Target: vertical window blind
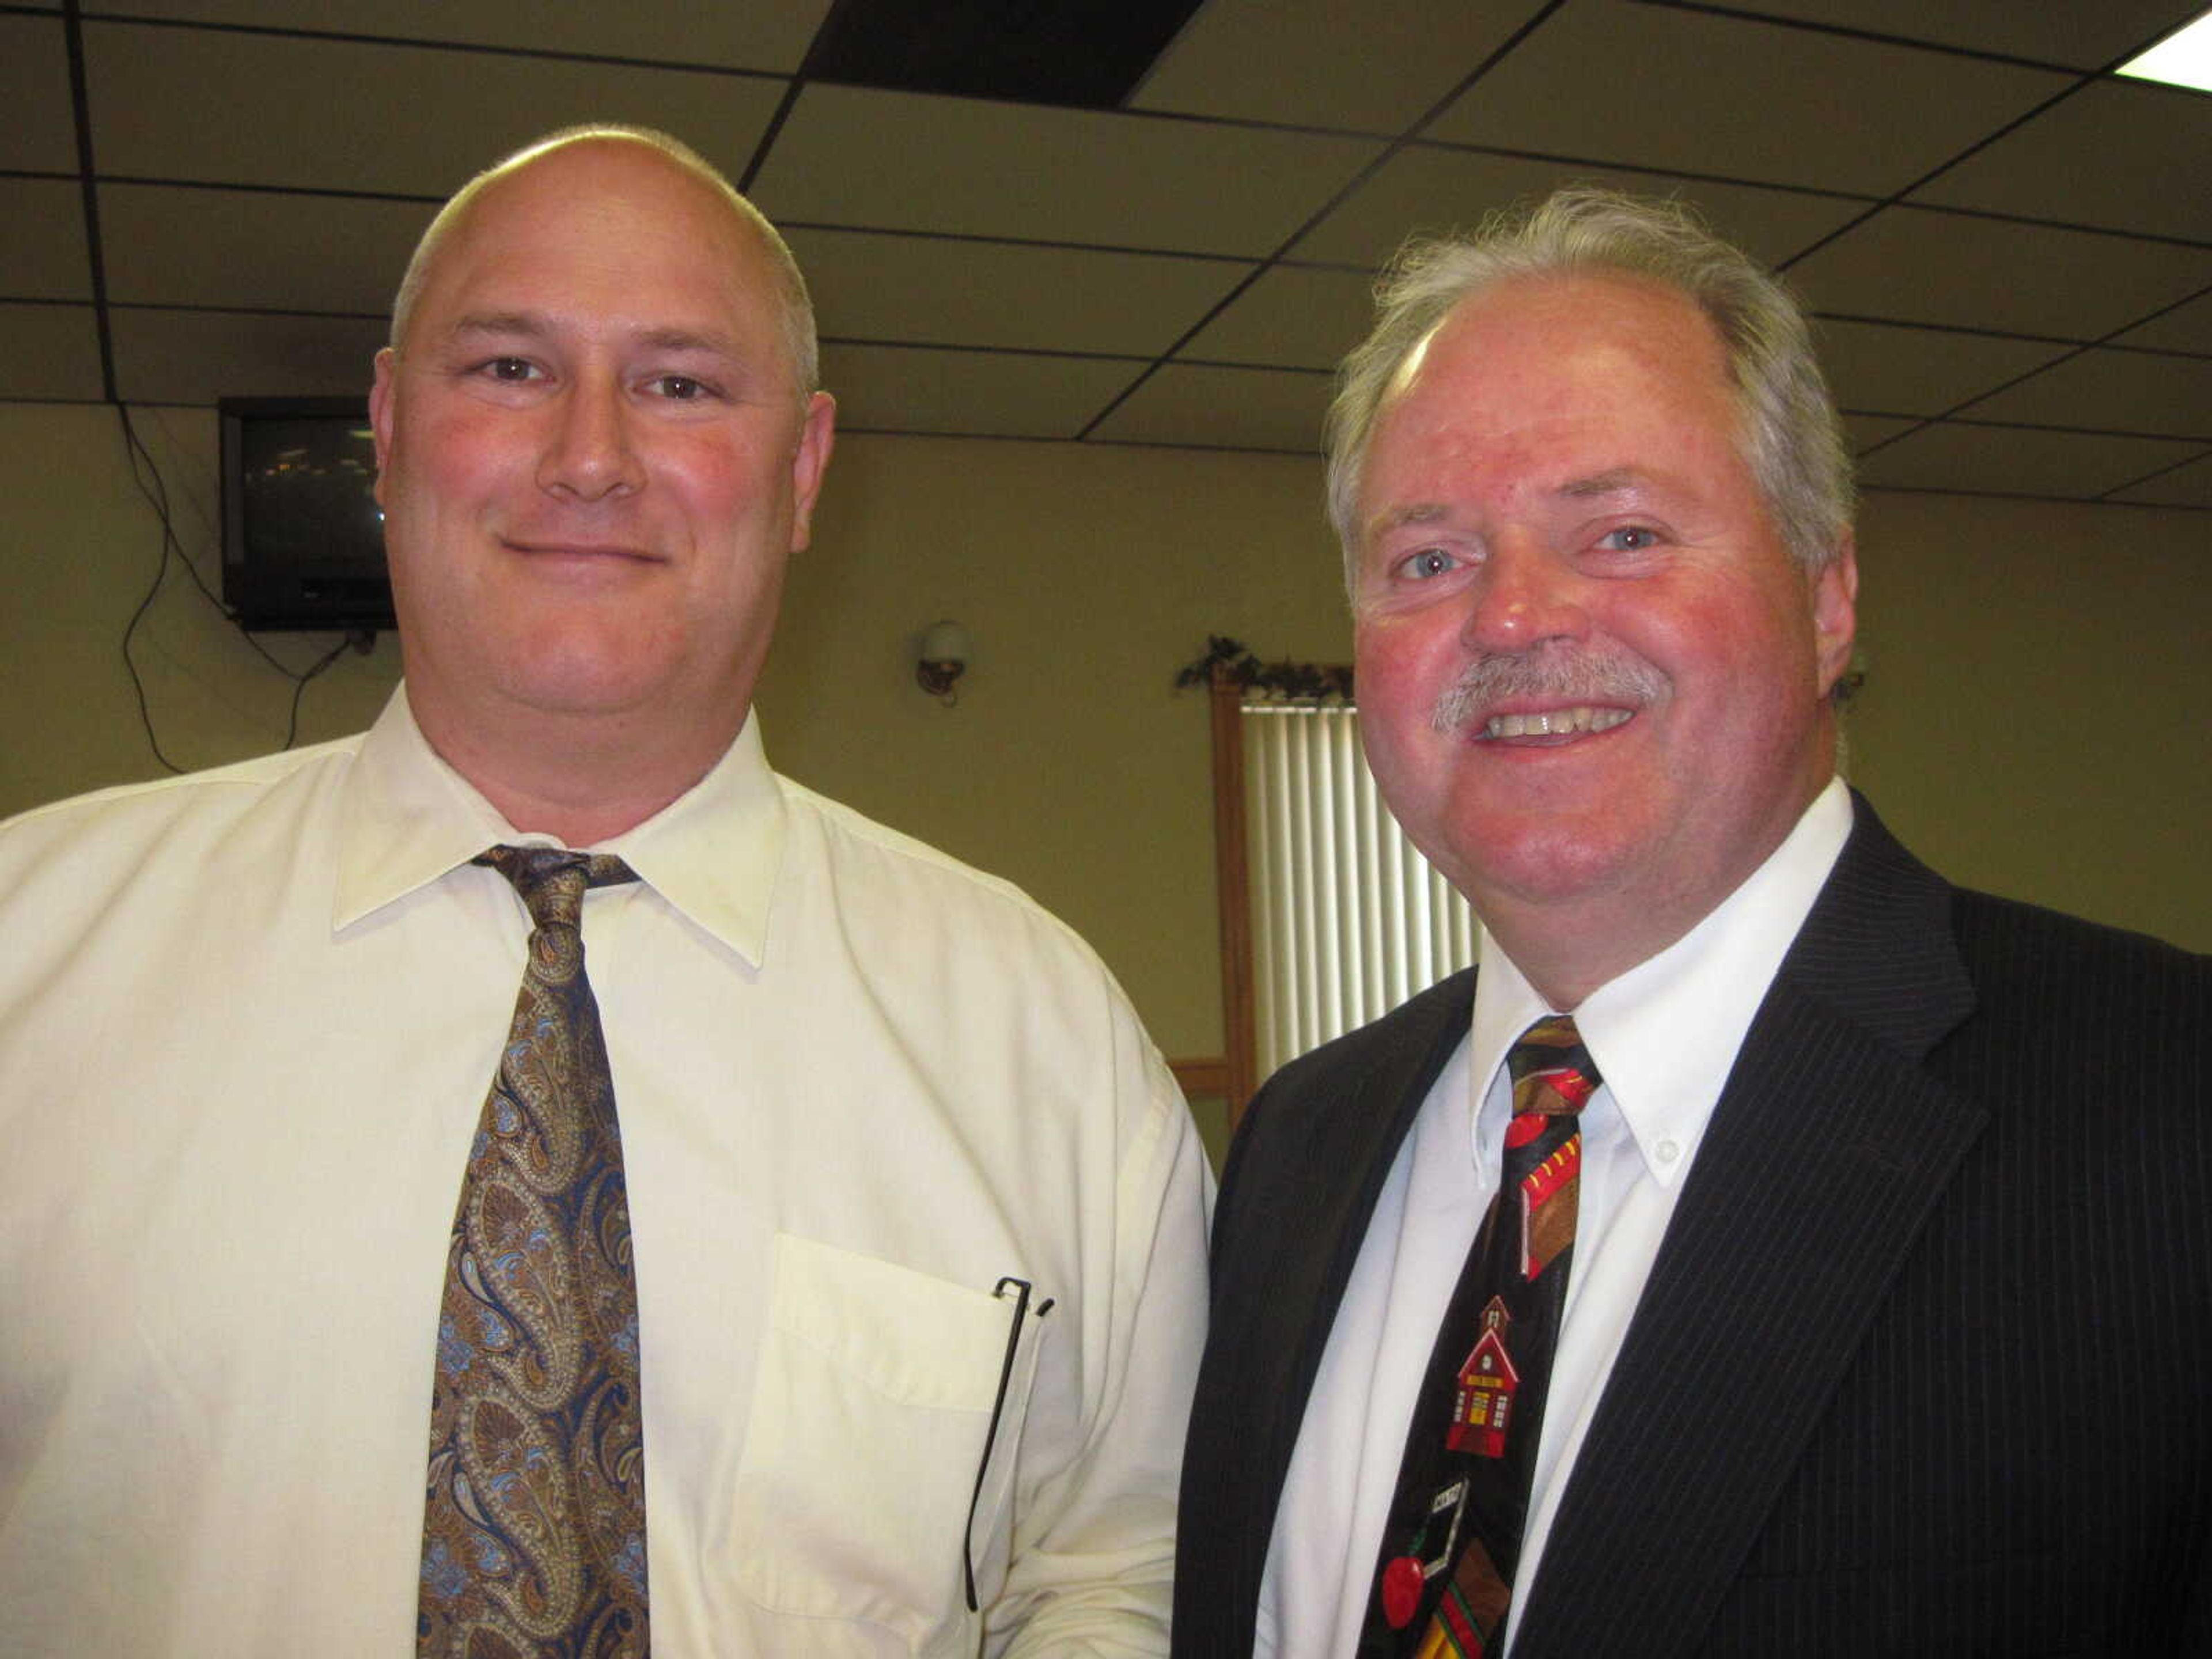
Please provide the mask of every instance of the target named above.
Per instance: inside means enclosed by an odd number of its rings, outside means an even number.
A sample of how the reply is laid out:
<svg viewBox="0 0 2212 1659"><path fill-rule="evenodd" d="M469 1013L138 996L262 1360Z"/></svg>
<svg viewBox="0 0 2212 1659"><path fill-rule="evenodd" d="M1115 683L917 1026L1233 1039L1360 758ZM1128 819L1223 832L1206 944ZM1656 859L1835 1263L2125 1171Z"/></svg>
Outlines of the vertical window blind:
<svg viewBox="0 0 2212 1659"><path fill-rule="evenodd" d="M1468 905L1411 845L1382 803L1360 744L1356 709L1332 705L1246 702L1241 706L1249 859L1257 1075L1372 1019L1474 959L1476 926Z"/></svg>

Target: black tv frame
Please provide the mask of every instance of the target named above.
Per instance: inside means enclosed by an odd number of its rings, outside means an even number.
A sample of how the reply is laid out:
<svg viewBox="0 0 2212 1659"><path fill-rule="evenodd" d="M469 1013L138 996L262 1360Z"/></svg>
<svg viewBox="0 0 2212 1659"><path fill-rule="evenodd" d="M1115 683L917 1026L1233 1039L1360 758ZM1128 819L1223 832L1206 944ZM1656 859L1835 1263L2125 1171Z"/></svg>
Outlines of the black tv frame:
<svg viewBox="0 0 2212 1659"><path fill-rule="evenodd" d="M396 627L388 576L380 568L374 577L364 575L358 564L337 560L324 567L309 559L272 561L250 545L246 538L243 435L246 424L257 420L345 419L368 425L368 406L363 398L258 397L222 398L218 404L222 532L222 595L241 626L250 631L380 630Z"/></svg>

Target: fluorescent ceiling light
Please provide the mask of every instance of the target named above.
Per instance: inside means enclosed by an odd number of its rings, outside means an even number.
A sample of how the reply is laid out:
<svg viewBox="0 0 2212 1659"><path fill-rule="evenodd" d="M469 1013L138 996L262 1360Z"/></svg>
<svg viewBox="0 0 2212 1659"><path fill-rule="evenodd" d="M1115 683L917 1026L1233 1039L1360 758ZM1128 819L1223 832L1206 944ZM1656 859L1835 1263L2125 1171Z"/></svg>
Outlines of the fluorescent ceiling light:
<svg viewBox="0 0 2212 1659"><path fill-rule="evenodd" d="M2121 76L2159 82L2200 90L2212 91L2212 12L2206 13L2115 71Z"/></svg>

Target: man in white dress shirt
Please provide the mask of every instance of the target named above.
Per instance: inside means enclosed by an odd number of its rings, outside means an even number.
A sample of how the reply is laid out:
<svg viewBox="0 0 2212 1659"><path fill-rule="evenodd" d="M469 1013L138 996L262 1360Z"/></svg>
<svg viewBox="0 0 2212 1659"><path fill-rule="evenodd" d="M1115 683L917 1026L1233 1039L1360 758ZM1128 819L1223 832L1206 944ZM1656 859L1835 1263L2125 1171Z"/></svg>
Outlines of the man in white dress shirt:
<svg viewBox="0 0 2212 1659"><path fill-rule="evenodd" d="M1255 1098L1230 1157L1213 1238L1213 1319L1186 1461L1176 1604L1179 1656L1559 1656L2200 1652L2212 1638L2212 1440L2201 1405L2212 1254L2194 1220L2212 1193L2206 963L2161 945L1953 888L1913 861L1838 776L1834 690L1851 659L1856 582L1848 461L1802 317L1771 277L1673 207L1580 190L1407 256L1384 286L1375 331L1347 362L1330 423L1330 505L1346 553L1363 739L1384 799L1484 924L1478 966L1285 1068ZM1571 1014L1601 1082L1580 1110L1579 1192L1559 1328L1504 1597L1460 1574L1455 1547L1482 1526L1471 1450L1392 1512L1431 1352L1468 1370L1483 1329L1439 1330L1495 1192L1515 1104L1504 1060L1524 1030ZM2128 1381L2124 1408L2091 1410L2047 1338L2094 1284L2095 1370ZM1511 1230L1545 1200L1528 1187L1503 1206Z"/></svg>
<svg viewBox="0 0 2212 1659"><path fill-rule="evenodd" d="M371 399L406 682L362 737L39 810L0 836L0 1651L35 1655L401 1656L436 1626L422 1533L434 1338L459 1177L514 1007L530 923L513 887L473 856L500 842L617 854L639 879L589 891L580 924L621 1120L641 1321L653 1649L678 1655L1142 1655L1164 1651L1176 1471L1204 1321L1205 1163L1173 1084L1107 971L1077 939L1018 894L770 772L750 705L789 555L803 547L833 437L805 286L781 239L703 161L659 134L598 127L553 135L477 179L434 221L406 276Z"/></svg>

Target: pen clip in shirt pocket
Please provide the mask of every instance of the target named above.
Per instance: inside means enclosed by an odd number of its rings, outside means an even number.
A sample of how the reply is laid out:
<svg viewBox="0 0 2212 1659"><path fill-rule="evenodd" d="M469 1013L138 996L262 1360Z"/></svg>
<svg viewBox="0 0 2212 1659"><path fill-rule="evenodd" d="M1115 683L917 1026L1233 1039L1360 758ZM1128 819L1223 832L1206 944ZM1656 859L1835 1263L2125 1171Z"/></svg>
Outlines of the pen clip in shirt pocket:
<svg viewBox="0 0 2212 1659"><path fill-rule="evenodd" d="M1036 1338L1024 1331L1009 1374L1006 1359L1017 1300L785 1233L777 1238L775 1282L736 1492L736 1572L745 1595L767 1609L816 1620L863 1620L897 1631L917 1653L964 1631L969 1646L980 1617L965 1607L964 1577L970 1504L976 1571L1003 1563L1002 1523L1037 1358ZM835 1651L831 1627L815 1629L811 1651Z"/></svg>

